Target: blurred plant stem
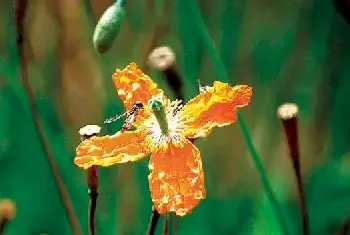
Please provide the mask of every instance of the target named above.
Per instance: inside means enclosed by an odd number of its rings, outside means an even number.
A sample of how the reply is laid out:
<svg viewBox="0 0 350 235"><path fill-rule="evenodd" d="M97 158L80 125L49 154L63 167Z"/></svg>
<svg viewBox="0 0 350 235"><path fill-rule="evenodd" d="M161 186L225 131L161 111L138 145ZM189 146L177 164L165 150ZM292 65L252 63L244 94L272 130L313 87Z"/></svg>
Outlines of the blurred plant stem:
<svg viewBox="0 0 350 235"><path fill-rule="evenodd" d="M163 235L169 235L169 218L170 214L168 213L166 213L164 217L164 222Z"/></svg>
<svg viewBox="0 0 350 235"><path fill-rule="evenodd" d="M59 107L65 111L60 113L65 123L70 123L64 126L66 131L70 133L72 129L79 129L84 123L95 123L102 119L102 114L101 110L105 97L105 90L103 87L104 82L102 77L102 73L99 62L93 51L93 47L90 38L93 31L91 26L87 23L89 18L86 13L81 1L77 2L82 4L72 4L67 1L56 0L58 20L61 26L61 35L60 40L58 65L60 74L59 79L60 85L58 91ZM74 136L70 137L73 139L77 137L74 130Z"/></svg>
<svg viewBox="0 0 350 235"><path fill-rule="evenodd" d="M0 235L2 235L4 233L6 226L8 222L8 219L4 218L0 220Z"/></svg>
<svg viewBox="0 0 350 235"><path fill-rule="evenodd" d="M148 58L148 64L154 68L162 73L166 79L169 86L173 91L175 95L176 99L184 101L183 84L180 73L175 67L176 56L172 48L165 46L155 48L149 55Z"/></svg>
<svg viewBox="0 0 350 235"><path fill-rule="evenodd" d="M301 214L302 215L303 235L309 235L309 222L307 210L306 201L303 182L302 178L300 162L300 156L298 134L298 105L291 103L287 103L282 105L278 108L277 113L278 117L282 120L282 122L287 140L290 156L289 156L292 162L297 183L298 194Z"/></svg>
<svg viewBox="0 0 350 235"><path fill-rule="evenodd" d="M238 122L243 133L243 135L253 160L255 167L260 175L260 178L268 200L272 206L276 215L276 217L280 224L282 230L285 235L289 234L282 211L274 195L273 191L266 173L261 159L254 147L250 133L242 116L238 110ZM188 5L193 13L193 17L194 23L198 28L199 32L215 66L217 72L220 79L225 82L230 82L224 66L219 56L219 54L210 36L197 4L194 0L190 0L183 3Z"/></svg>
<svg viewBox="0 0 350 235"><path fill-rule="evenodd" d="M339 233L337 234L342 235L347 235L349 230L349 222L350 224L349 218L346 218L342 225L341 226L339 230Z"/></svg>
<svg viewBox="0 0 350 235"><path fill-rule="evenodd" d="M82 234L79 224L66 188L63 181L56 162L49 144L44 132L43 127L38 115L38 110L35 101L34 94L29 83L28 64L25 55L24 44L25 40L24 35L24 25L26 14L25 16L27 5L27 0L16 0L14 8L14 17L16 29L16 43L19 57L20 65L20 71L22 79L23 84L25 89L31 113L32 118L35 126L36 131L38 135L48 163L51 169L55 179L61 198L63 204L70 224L74 235L78 235Z"/></svg>
<svg viewBox="0 0 350 235"><path fill-rule="evenodd" d="M90 20L90 23L93 25L97 24L96 23L96 21L94 17L93 7L91 3L91 0L83 0L83 5L84 5L86 10L87 16Z"/></svg>
<svg viewBox="0 0 350 235"><path fill-rule="evenodd" d="M157 224L159 220L160 215L154 207L153 205L152 207L152 212L149 223L148 228L146 235L154 235L155 233Z"/></svg>
<svg viewBox="0 0 350 235"><path fill-rule="evenodd" d="M151 13L152 18L145 23L151 24L150 23L154 24L153 25L153 31L151 39L148 45L150 46L146 47L147 53L147 55L142 62L140 66L140 68L146 75L149 68L147 64L148 57L153 50L157 47L159 42L170 30L170 22L168 21L168 17L164 17L163 14L165 11L165 9L169 9L167 3L163 4L156 4L160 1L153 1L153 5ZM134 54L135 54L139 52L135 51ZM169 11L167 11L167 14L169 14Z"/></svg>

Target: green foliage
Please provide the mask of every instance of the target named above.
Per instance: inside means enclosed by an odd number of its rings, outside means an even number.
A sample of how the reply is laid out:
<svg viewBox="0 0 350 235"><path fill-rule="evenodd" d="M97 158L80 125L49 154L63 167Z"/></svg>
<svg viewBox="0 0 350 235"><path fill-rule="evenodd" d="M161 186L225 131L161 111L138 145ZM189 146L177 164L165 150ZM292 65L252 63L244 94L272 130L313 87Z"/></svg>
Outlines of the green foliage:
<svg viewBox="0 0 350 235"><path fill-rule="evenodd" d="M309 179L307 183L308 206L311 222L310 220L312 234L336 234L346 217L349 215L350 201L349 195L350 191L350 187L348 183L350 179L350 173L348 169L349 165L349 161L347 159L343 162L336 160L329 162L311 171Z"/></svg>

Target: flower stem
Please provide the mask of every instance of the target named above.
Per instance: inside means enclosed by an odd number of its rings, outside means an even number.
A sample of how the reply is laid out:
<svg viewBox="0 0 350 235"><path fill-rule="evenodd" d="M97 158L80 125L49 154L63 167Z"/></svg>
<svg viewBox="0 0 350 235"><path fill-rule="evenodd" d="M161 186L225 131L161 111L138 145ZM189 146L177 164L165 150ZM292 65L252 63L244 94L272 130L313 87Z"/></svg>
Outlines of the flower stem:
<svg viewBox="0 0 350 235"><path fill-rule="evenodd" d="M90 199L89 206L89 211L88 215L89 219L89 233L90 235L94 235L96 234L95 227L95 212L97 203L98 191L98 168L97 166L93 166L88 169L88 179L89 191L88 191Z"/></svg>
<svg viewBox="0 0 350 235"><path fill-rule="evenodd" d="M24 46L25 39L24 38L24 26L26 9L28 4L26 0L16 0L14 8L14 17L16 29L16 42L19 56L20 64L20 70L23 83L26 93L31 113L31 117L34 123L36 131L38 135L48 163L51 169L59 191L63 205L66 211L68 219L72 229L74 235L78 235L82 234L81 231L76 214L75 213L67 190L62 179L60 172L47 139L44 132L42 124L39 118L37 106L36 106L33 92L29 83L28 66L27 61L25 57Z"/></svg>
<svg viewBox="0 0 350 235"><path fill-rule="evenodd" d="M156 47L149 55L148 60L148 64L159 71L163 73L167 80L168 84L173 91L176 97L176 99L184 101L183 88L183 83L182 81L180 72L177 70L175 66L176 62L176 57L174 52L171 47L166 46L162 46L160 47Z"/></svg>
<svg viewBox="0 0 350 235"><path fill-rule="evenodd" d="M89 233L90 235L94 235L96 234L95 223L95 214L97 202L98 192L98 166L91 166L87 171L87 176L88 192L90 200L89 199L88 219L89 229ZM79 131L80 137L81 137L81 141L83 141L99 134L100 130L100 126L91 125L90 125L82 127Z"/></svg>
<svg viewBox="0 0 350 235"><path fill-rule="evenodd" d="M155 233L156 227L159 220L160 215L154 207L153 205L152 208L152 212L148 227L148 229L146 234L149 235L154 235Z"/></svg>
<svg viewBox="0 0 350 235"><path fill-rule="evenodd" d="M167 212L164 217L164 222L163 235L169 235L169 216L170 216Z"/></svg>
<svg viewBox="0 0 350 235"><path fill-rule="evenodd" d="M275 213L276 217L279 221L282 230L285 235L289 235L288 231L281 208L280 208L276 198L275 197L271 186L265 171L262 161L259 156L254 147L250 133L241 115L239 115L238 118L239 123L249 150L250 152L256 168L260 175L260 178L268 200L272 206Z"/></svg>
<svg viewBox="0 0 350 235"><path fill-rule="evenodd" d="M175 94L176 99L181 100L183 101L184 99L182 82L180 76L181 78L179 71L173 66L163 71L164 74L167 79L168 83L174 92Z"/></svg>
<svg viewBox="0 0 350 235"><path fill-rule="evenodd" d="M2 235L4 232L7 224L9 220L6 218L1 218L0 221L0 235Z"/></svg>
<svg viewBox="0 0 350 235"><path fill-rule="evenodd" d="M307 208L303 182L302 179L300 164L299 162L293 161L293 164L296 178L298 191L299 202L300 204L300 208L302 216L303 234L305 235L309 235L309 222Z"/></svg>
<svg viewBox="0 0 350 235"><path fill-rule="evenodd" d="M243 135L253 161L257 170L260 175L260 178L268 200L272 206L275 213L276 217L280 224L282 230L285 235L289 234L284 218L282 211L275 197L270 183L265 171L262 161L255 148L253 144L252 139L250 133L242 116L238 110L238 122L242 131ZM186 2L190 8L193 13L193 19L195 24L198 28L199 32L206 47L209 53L217 71L219 77L222 81L229 82L229 79L225 68L220 58L217 50L210 36L200 12L196 2L197 1L191 0Z"/></svg>
<svg viewBox="0 0 350 235"><path fill-rule="evenodd" d="M298 136L298 105L291 103L287 103L280 106L277 111L277 116L281 119L289 148L290 158L293 164L294 171L296 179L299 200L302 219L303 235L309 235L309 222L307 208L306 203L306 199L302 177L301 171L300 160L300 156Z"/></svg>

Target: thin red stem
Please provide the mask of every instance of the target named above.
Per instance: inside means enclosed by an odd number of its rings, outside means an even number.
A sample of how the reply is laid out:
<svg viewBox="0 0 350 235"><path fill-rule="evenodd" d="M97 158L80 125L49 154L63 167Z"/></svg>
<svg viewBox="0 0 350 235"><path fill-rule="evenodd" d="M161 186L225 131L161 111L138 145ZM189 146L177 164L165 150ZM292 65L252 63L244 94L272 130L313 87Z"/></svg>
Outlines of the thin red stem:
<svg viewBox="0 0 350 235"><path fill-rule="evenodd" d="M157 225L159 220L160 215L154 207L152 207L152 213L150 219L149 226L148 224L148 229L146 234L149 235L154 235L156 230Z"/></svg>
<svg viewBox="0 0 350 235"><path fill-rule="evenodd" d="M303 235L309 235L309 220L307 211L306 200L303 183L300 164L300 156L298 140L298 125L297 116L294 117L282 119L284 130L287 138L288 148L289 146L290 157L292 161L296 179L299 200L301 213L302 217L302 221Z"/></svg>

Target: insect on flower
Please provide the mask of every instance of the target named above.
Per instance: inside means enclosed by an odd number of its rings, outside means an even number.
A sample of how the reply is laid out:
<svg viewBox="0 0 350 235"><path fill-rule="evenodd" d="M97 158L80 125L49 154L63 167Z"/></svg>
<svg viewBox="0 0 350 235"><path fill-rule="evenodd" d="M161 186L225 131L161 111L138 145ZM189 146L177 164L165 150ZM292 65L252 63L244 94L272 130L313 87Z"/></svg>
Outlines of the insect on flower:
<svg viewBox="0 0 350 235"><path fill-rule="evenodd" d="M234 123L237 119L237 109L249 104L252 93L252 88L246 85L241 85L230 87L229 84L214 80L213 86L207 86L205 90L183 105L179 100L171 101L166 98L161 89L146 75L139 69L135 63L131 63L124 70L116 70L112 77L113 81L124 104L126 110L131 110L137 100L143 104L143 109L139 109L132 124L136 129L132 131L119 131L113 135L93 137L80 143L77 148L74 163L80 167L86 169L94 165L107 166L119 163L134 162L151 154L148 167L150 171L148 178L151 197L156 210L161 214L168 212L175 212L178 216L183 216L191 212L193 208L197 206L200 200L206 198L206 192L204 182L204 174L199 150L188 139L206 137L214 127L221 127Z"/></svg>
<svg viewBox="0 0 350 235"><path fill-rule="evenodd" d="M126 116L126 118L122 126L122 131L125 131L131 128L132 125L135 120L136 115L138 114L139 110L143 108L143 103L140 101L136 101L129 111L127 111L122 114L114 116L109 118L104 121L105 124L113 122L125 116Z"/></svg>

